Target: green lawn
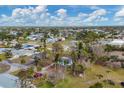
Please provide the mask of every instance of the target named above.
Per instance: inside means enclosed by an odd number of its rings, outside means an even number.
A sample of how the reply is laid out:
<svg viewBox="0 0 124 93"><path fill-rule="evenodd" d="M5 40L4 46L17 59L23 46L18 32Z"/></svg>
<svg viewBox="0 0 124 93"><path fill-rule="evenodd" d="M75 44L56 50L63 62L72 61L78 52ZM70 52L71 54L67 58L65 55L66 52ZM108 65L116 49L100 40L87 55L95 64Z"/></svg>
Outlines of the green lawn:
<svg viewBox="0 0 124 93"><path fill-rule="evenodd" d="M7 59L6 58L4 54L0 54L0 61Z"/></svg>
<svg viewBox="0 0 124 93"><path fill-rule="evenodd" d="M117 88L121 87L119 83L122 81L124 81L124 69L119 69L115 71L112 70L108 68L97 65L93 65L91 68L87 69L83 78L77 77L73 77L69 75L66 76L65 80L60 81L55 87L59 87L62 88L60 87L67 88L80 88L84 87L85 88L89 87L94 84L98 82L101 82L103 86L104 87L108 87L112 88L115 87L119 87ZM114 81L115 85L111 85L108 83L102 81L105 80L110 80ZM99 79L97 75L100 75L99 74L104 76L100 79Z"/></svg>

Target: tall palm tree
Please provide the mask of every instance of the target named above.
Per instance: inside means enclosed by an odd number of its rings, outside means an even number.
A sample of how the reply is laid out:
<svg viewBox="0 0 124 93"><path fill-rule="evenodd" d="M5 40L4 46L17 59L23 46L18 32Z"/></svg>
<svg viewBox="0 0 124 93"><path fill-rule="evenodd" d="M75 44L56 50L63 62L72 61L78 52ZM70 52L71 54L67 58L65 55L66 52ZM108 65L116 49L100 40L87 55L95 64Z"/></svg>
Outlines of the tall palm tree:
<svg viewBox="0 0 124 93"><path fill-rule="evenodd" d="M72 72L74 76L75 74L75 67L77 60L77 55L76 51L72 50L71 55L71 57L73 61L72 68Z"/></svg>
<svg viewBox="0 0 124 93"><path fill-rule="evenodd" d="M45 60L46 58L47 46L47 40L48 36L47 33L45 33L43 38L41 38L41 42L43 45L42 44L43 48L43 53Z"/></svg>
<svg viewBox="0 0 124 93"><path fill-rule="evenodd" d="M82 42L79 42L77 48L78 46L78 51L77 49L78 53L78 56L77 54L79 60L81 58L81 54L83 47L83 46Z"/></svg>
<svg viewBox="0 0 124 93"><path fill-rule="evenodd" d="M54 58L54 60L56 67L57 70L57 63L60 57L62 56L63 52L63 46L60 44L62 43L56 42L54 43L53 43L52 47Z"/></svg>
<svg viewBox="0 0 124 93"><path fill-rule="evenodd" d="M40 61L40 60L36 55L34 58L35 66L37 67Z"/></svg>
<svg viewBox="0 0 124 93"><path fill-rule="evenodd" d="M58 62L61 57L63 53L63 47L60 42L55 42L54 44L53 42L52 49L53 54L54 58L54 61L53 59L55 66L55 79L57 79L59 77L57 76L61 77L58 75L62 74L57 71L60 70L60 66L61 67L58 63Z"/></svg>
<svg viewBox="0 0 124 93"><path fill-rule="evenodd" d="M5 57L7 58L11 58L12 57L12 53L11 50L9 50L5 52Z"/></svg>

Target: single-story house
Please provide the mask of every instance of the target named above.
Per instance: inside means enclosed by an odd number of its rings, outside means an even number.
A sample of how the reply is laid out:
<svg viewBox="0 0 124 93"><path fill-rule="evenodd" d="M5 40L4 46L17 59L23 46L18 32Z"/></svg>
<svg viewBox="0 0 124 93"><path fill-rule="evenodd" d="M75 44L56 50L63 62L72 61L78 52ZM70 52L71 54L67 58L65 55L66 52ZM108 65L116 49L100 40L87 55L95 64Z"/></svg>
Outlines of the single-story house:
<svg viewBox="0 0 124 93"><path fill-rule="evenodd" d="M60 37L59 36L58 41L65 41L65 38L64 37Z"/></svg>
<svg viewBox="0 0 124 93"><path fill-rule="evenodd" d="M59 40L57 39L59 38L48 38L47 41L47 43L53 43Z"/></svg>
<svg viewBox="0 0 124 93"><path fill-rule="evenodd" d="M117 46L121 46L124 45L124 40L119 39L115 39L113 40L109 43L108 44Z"/></svg>
<svg viewBox="0 0 124 93"><path fill-rule="evenodd" d="M3 46L4 44L4 42L2 41L0 41L0 46Z"/></svg>
<svg viewBox="0 0 124 93"><path fill-rule="evenodd" d="M65 66L69 66L73 64L72 59L68 57L61 57L58 63L59 64Z"/></svg>
<svg viewBox="0 0 124 93"><path fill-rule="evenodd" d="M42 36L43 38L43 34L41 33L37 33L39 34L32 34L27 37L27 39L32 40L36 40L41 39Z"/></svg>
<svg viewBox="0 0 124 93"><path fill-rule="evenodd" d="M36 48L40 47L40 45L34 44L23 44L22 47L23 49L36 50Z"/></svg>
<svg viewBox="0 0 124 93"><path fill-rule="evenodd" d="M16 36L18 33L18 31L10 31L10 34Z"/></svg>
<svg viewBox="0 0 124 93"><path fill-rule="evenodd" d="M2 54L9 50L12 50L9 48L0 48L0 54Z"/></svg>
<svg viewBox="0 0 124 93"><path fill-rule="evenodd" d="M124 44L124 40L120 39L107 39L109 40L105 40L99 41L99 44L105 45L109 44L107 45L119 46L123 46Z"/></svg>
<svg viewBox="0 0 124 93"><path fill-rule="evenodd" d="M16 46L18 43L15 39L10 42L10 46Z"/></svg>
<svg viewBox="0 0 124 93"><path fill-rule="evenodd" d="M32 50L23 49L15 50L17 49L13 49L11 50L13 57L17 57L15 58L22 56L30 56L37 53L36 51Z"/></svg>

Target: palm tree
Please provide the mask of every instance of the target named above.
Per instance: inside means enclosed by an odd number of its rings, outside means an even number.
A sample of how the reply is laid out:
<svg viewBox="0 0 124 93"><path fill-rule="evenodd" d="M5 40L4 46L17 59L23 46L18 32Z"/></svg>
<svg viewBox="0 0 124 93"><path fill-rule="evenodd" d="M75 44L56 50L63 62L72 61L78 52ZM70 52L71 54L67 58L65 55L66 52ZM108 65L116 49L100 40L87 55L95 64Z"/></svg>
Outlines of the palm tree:
<svg viewBox="0 0 124 93"><path fill-rule="evenodd" d="M58 69L59 71L61 66L58 64L58 62L61 57L63 53L63 47L60 42L55 42L54 44L53 42L52 49L53 54L54 58L54 61L53 59L55 66L55 80L59 77L57 76L61 77L59 75L62 73L58 72Z"/></svg>
<svg viewBox="0 0 124 93"><path fill-rule="evenodd" d="M21 60L21 64L25 64L26 62L26 61L23 57Z"/></svg>
<svg viewBox="0 0 124 93"><path fill-rule="evenodd" d="M71 57L73 61L72 68L72 72L74 76L75 74L75 67L77 60L77 55L76 51L73 50L71 53Z"/></svg>
<svg viewBox="0 0 124 93"><path fill-rule="evenodd" d="M7 58L11 58L12 56L11 50L9 50L5 52L5 57Z"/></svg>
<svg viewBox="0 0 124 93"><path fill-rule="evenodd" d="M78 51L77 49L78 52L78 56L77 54L79 60L81 58L81 54L83 47L83 46L82 42L79 42L78 45Z"/></svg>
<svg viewBox="0 0 124 93"><path fill-rule="evenodd" d="M45 33L43 38L41 38L41 43L43 43L43 54L45 59L46 59L47 47L47 40L48 36L47 33Z"/></svg>
<svg viewBox="0 0 124 93"><path fill-rule="evenodd" d="M55 42L54 44L53 42L52 51L53 49L54 61L56 66L55 67L57 70L57 63L61 56L62 56L63 52L63 47L59 42Z"/></svg>
<svg viewBox="0 0 124 93"><path fill-rule="evenodd" d="M22 46L21 43L17 43L19 44L16 44L14 48L17 49L21 49Z"/></svg>
<svg viewBox="0 0 124 93"><path fill-rule="evenodd" d="M37 67L40 61L40 60L36 55L34 58L35 66Z"/></svg>
<svg viewBox="0 0 124 93"><path fill-rule="evenodd" d="M63 47L61 43L59 42L55 42L54 44L53 42L52 49L54 55L59 54L61 57L63 52Z"/></svg>

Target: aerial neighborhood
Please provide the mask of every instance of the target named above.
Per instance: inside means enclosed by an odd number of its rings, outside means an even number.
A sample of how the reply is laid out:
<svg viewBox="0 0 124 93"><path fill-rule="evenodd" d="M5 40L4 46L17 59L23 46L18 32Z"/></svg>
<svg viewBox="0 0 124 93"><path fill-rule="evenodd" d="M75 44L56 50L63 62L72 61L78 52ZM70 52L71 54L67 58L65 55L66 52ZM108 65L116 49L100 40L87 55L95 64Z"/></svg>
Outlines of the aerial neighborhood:
<svg viewBox="0 0 124 93"><path fill-rule="evenodd" d="M59 88L61 87L66 88L70 88L75 87L80 88L85 87L83 88L115 87L124 87L124 26L102 26L80 27L35 27L27 26L25 27L0 27L0 87L11 88Z"/></svg>

